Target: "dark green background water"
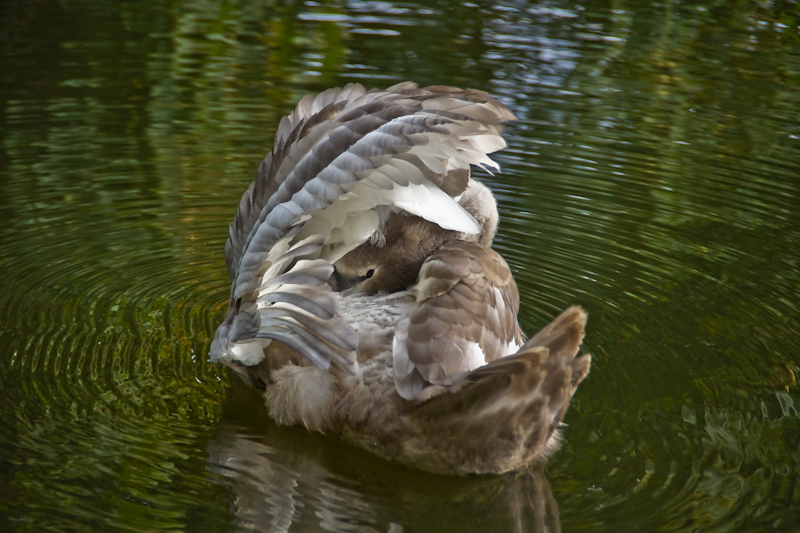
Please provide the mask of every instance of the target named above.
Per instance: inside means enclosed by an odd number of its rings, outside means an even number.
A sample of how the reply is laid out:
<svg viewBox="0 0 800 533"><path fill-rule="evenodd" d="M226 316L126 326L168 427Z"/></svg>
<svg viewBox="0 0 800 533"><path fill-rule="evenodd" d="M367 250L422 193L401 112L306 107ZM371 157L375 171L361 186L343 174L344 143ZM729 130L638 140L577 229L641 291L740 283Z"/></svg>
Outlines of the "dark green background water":
<svg viewBox="0 0 800 533"><path fill-rule="evenodd" d="M505 531L557 526L556 505L564 531L800 531L800 429L798 423L800 336L800 7L796 0L652 2L638 1L369 2L167 1L130 2L17 0L0 9L0 530L377 531ZM496 246L513 267L522 293L521 323L530 333L569 304L581 304L591 314L585 348L594 355L593 371L578 391L568 416L564 445L544 470L518 476L448 478L403 469L323 436L271 424L257 396L229 378L226 369L206 362L211 335L224 312L229 289L222 249L236 204L270 145L277 122L303 94L354 81L381 88L406 79L486 89L504 101L521 120L506 130L510 148L497 157L504 173L484 178L500 199L501 227Z"/></svg>

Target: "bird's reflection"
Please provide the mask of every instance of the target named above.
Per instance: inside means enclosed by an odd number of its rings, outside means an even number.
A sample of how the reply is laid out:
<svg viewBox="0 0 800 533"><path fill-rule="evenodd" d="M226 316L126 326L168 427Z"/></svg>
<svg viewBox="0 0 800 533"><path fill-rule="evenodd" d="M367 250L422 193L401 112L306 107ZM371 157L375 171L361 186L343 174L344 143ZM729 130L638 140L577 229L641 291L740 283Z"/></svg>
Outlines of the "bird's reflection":
<svg viewBox="0 0 800 533"><path fill-rule="evenodd" d="M277 532L307 530L367 532L450 531L557 532L561 531L557 504L541 467L507 475L456 477L434 475L391 464L329 437L316 435L297 428L279 427L272 423L258 392L234 381L225 402L218 430L209 444L209 468L231 492L231 513L238 528Z"/></svg>

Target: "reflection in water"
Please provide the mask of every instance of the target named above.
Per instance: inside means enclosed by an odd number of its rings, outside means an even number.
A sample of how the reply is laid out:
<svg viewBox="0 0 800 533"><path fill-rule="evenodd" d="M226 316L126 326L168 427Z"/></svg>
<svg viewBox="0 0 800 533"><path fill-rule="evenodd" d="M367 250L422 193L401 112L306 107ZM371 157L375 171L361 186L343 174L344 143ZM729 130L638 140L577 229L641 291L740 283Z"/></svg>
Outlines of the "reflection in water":
<svg viewBox="0 0 800 533"><path fill-rule="evenodd" d="M508 531L516 521L513 502L547 499L504 478L444 478L408 472L326 438L266 423L259 397L222 404L228 376L206 361L207 345L228 299L222 249L234 206L270 143L275 124L303 94L352 81L382 87L403 79L477 87L499 95L522 120L506 132L511 146L498 157L503 174L483 177L498 194L502 221L496 245L511 264L522 294L521 324L530 332L566 305L578 302L590 312L586 344L596 363L569 411L567 439L546 470L566 531L794 531L800 520L800 475L797 371L800 348L800 102L797 16L791 3L631 2L379 2L127 2L108 9L104 2L7 2L0 20L0 391L0 524L20 531L196 529L226 531L251 527L233 502L242 484L263 488L263 481L245 475L240 465L260 465L293 480L293 514L263 516L278 527L317 531L332 523L387 532L394 523L408 531ZM224 450L238 467L206 462Z"/></svg>
<svg viewBox="0 0 800 533"><path fill-rule="evenodd" d="M308 439L323 440L303 430L276 427L254 403L261 394L234 383L223 406L222 420L209 446L210 471L221 476L221 483L228 486L233 494L232 511L237 518L237 527L246 530L281 531L317 528L328 531L384 532L397 533L408 530L463 531L474 519L483 520L484 531L523 532L561 532L557 505L541 467L503 476L452 478L417 472L384 462L360 450L341 445L336 458L322 454ZM381 479L378 485L356 481L370 478ZM398 480L403 482L402 490L396 491Z"/></svg>
<svg viewBox="0 0 800 533"><path fill-rule="evenodd" d="M278 451L244 436L238 426L222 424L209 447L209 461L213 466L212 471L225 477L235 498L233 503L234 513L242 528L281 532L289 531L293 525L317 519L322 529L334 531L377 531L376 514L357 492L326 481L330 474L311 462L303 461L297 466L287 466L271 459ZM401 530L390 525L389 530Z"/></svg>

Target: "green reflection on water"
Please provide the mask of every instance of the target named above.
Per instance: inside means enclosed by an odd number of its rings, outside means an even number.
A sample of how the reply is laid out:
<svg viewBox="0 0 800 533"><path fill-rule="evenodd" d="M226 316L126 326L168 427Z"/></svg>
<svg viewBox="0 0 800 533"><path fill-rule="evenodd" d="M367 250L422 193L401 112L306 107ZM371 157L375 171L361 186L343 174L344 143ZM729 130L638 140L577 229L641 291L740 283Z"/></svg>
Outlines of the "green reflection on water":
<svg viewBox="0 0 800 533"><path fill-rule="evenodd" d="M797 424L800 262L800 62L797 3L495 3L283 2L153 2L141 4L63 3L46 1L7 6L0 23L0 291L0 393L6 409L0 415L0 520L21 531L89 529L297 529L505 531L555 525L546 482L536 477L447 479L400 469L321 436L269 423L256 394L229 387L227 373L205 361L209 340L224 309L228 288L222 253L228 222L280 119L304 93L352 81L382 87L404 79L478 87L499 95L521 119L507 131L510 148L497 157L505 172L483 177L497 192L502 219L496 246L513 265L522 295L521 323L530 333L567 305L579 303L591 313L586 344L596 363L570 410L564 446L546 468L564 530L792 531L800 520Z"/></svg>

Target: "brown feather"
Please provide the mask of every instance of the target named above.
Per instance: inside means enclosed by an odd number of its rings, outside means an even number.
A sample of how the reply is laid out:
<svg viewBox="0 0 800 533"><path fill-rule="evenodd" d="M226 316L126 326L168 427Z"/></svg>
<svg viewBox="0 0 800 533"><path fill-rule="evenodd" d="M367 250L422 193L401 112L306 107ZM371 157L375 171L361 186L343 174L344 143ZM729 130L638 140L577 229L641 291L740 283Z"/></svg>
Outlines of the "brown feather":
<svg viewBox="0 0 800 533"><path fill-rule="evenodd" d="M515 118L507 108L481 91L443 86L421 88L408 81L381 91L366 91L358 84L303 98L293 113L281 120L272 152L263 159L255 180L243 194L226 243L226 265L233 280L228 314L211 343L211 357L232 367L251 385L266 388L267 405L274 420L338 434L383 456L431 470L452 473L506 472L545 458L558 444L558 430L575 390L591 369L590 355L577 356L587 316L577 307L567 310L510 356L523 339L517 320L519 294L507 263L489 247L497 229L498 212L490 190L470 178L470 166L497 168L488 155L504 147L501 124Z"/></svg>
<svg viewBox="0 0 800 533"><path fill-rule="evenodd" d="M586 315L580 307L570 307L535 336L515 355L498 359L472 372L458 384L446 388L447 392L420 404L415 416L449 437L448 442L459 441L461 445L432 455L460 465L466 471L499 473L513 468L517 464L544 461L558 446L558 429L579 383L587 376L591 365L591 357L588 353L575 358L583 337ZM428 441L426 445L435 446L434 442ZM489 434L493 435L492 440L485 437Z"/></svg>
<svg viewBox="0 0 800 533"><path fill-rule="evenodd" d="M398 384L404 397L412 397L418 394L420 385L450 385L463 378L476 364L473 345L477 345L483 353L482 361L492 361L505 355L510 346L521 344L522 334L517 323L518 291L507 264L497 253L482 244L456 241L444 245L428 257L421 269L419 279L415 289L418 305L407 314L407 334L395 350L395 356L403 358L405 353L414 370L423 379L399 380ZM416 384L413 390L405 390L412 383Z"/></svg>

